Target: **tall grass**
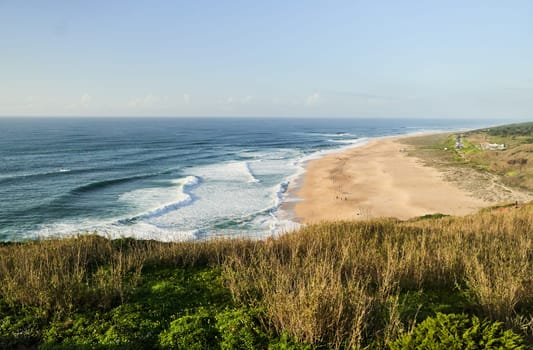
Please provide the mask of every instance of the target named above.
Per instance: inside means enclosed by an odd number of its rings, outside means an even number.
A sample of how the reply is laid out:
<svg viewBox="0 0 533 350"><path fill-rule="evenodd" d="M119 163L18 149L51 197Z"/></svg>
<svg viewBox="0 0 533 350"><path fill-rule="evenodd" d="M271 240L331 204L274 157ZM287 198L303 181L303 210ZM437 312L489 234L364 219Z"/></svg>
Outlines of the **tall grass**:
<svg viewBox="0 0 533 350"><path fill-rule="evenodd" d="M226 284L237 303L260 307L264 312L263 324L273 333L284 334L305 343L333 348L356 348L373 341L382 346L410 329L416 321L416 315L404 313L403 296L413 291L437 291L449 294L463 292L470 296L480 315L502 322L533 337L533 204L524 207L482 212L462 218L449 217L401 222L391 219L351 222L332 222L313 225L277 238L263 241L227 240L193 243L166 243L128 239L112 240L92 235L63 239L0 245L0 299L14 307L19 305L36 306L51 314L66 313L85 308L108 308L128 298L141 278L143 269L174 266L179 267L210 266L221 267Z"/></svg>
<svg viewBox="0 0 533 350"><path fill-rule="evenodd" d="M499 214L487 212L464 218L448 218L401 223L385 219L362 222L343 222L325 223L307 227L298 232L254 246L249 254L231 256L225 264L227 283L238 301L248 303L258 302L265 307L268 321L277 332L288 332L294 337L310 344L324 344L331 348L356 347L369 339L379 339L386 343L408 329L414 320L402 320L399 294L409 291L424 290L437 290L452 293L464 289L473 295L484 316L505 322L509 326L531 330L533 298L533 215L530 207Z"/></svg>
<svg viewBox="0 0 533 350"><path fill-rule="evenodd" d="M9 245L0 247L0 294L6 303L36 306L48 312L70 312L79 305L106 307L117 299L123 299L125 295L135 284L144 262L142 255L127 251L110 241L97 236L82 236L61 240L49 240Z"/></svg>
<svg viewBox="0 0 533 350"><path fill-rule="evenodd" d="M162 266L194 266L198 264L220 264L223 256L227 255L229 250L234 253L239 251L239 244L250 244L245 242L220 241L214 244L208 243L184 243L176 244L151 241L138 241L131 239L110 240L93 234L68 238L5 244L0 247L0 298L9 305L37 307L50 314L66 313L85 308L107 309L124 301L128 294L132 293L140 279L143 268Z"/></svg>

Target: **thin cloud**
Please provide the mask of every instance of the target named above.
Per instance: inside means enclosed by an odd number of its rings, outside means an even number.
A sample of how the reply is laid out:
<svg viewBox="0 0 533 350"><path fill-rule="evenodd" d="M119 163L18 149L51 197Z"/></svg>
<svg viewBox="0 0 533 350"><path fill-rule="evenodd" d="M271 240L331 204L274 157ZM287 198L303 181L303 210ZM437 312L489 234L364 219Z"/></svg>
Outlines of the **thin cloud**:
<svg viewBox="0 0 533 350"><path fill-rule="evenodd" d="M375 94L358 92L340 91L326 91L325 94L334 96L345 97L349 97L368 100L383 100L381 101L390 100L395 100L396 98L391 96Z"/></svg>
<svg viewBox="0 0 533 350"><path fill-rule="evenodd" d="M88 109L91 104L93 99L91 98L93 97L86 93L85 93L80 97L80 101L79 105L83 108Z"/></svg>
<svg viewBox="0 0 533 350"><path fill-rule="evenodd" d="M168 100L168 96L161 96L150 93L142 97L138 97L131 100L128 104L130 107L137 108L145 108L164 107L164 106Z"/></svg>
<svg viewBox="0 0 533 350"><path fill-rule="evenodd" d="M320 93L318 92L314 92L314 93L306 97L306 105L311 106L316 105L319 101L321 97Z"/></svg>
<svg viewBox="0 0 533 350"><path fill-rule="evenodd" d="M34 105L34 97L32 96L28 96L24 99L24 103L20 106L22 109L32 109Z"/></svg>
<svg viewBox="0 0 533 350"><path fill-rule="evenodd" d="M93 102L93 98L90 94L86 93L84 93L79 97L77 101L66 106L64 108L71 111L72 112L76 112L76 111L89 109L92 106Z"/></svg>
<svg viewBox="0 0 533 350"><path fill-rule="evenodd" d="M224 101L225 104L230 105L246 105L250 104L253 100L252 96L247 95L249 96L240 97L228 96Z"/></svg>

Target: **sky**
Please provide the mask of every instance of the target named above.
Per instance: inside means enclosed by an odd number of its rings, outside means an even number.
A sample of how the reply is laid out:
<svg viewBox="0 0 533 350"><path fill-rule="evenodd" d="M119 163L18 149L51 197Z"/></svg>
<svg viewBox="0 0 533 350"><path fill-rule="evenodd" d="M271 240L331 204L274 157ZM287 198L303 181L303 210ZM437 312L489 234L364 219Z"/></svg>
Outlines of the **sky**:
<svg viewBox="0 0 533 350"><path fill-rule="evenodd" d="M450 0L446 1L375 1L297 0L240 1L224 0L154 1L0 0L0 116L277 116L387 118L456 118L533 120L533 1Z"/></svg>

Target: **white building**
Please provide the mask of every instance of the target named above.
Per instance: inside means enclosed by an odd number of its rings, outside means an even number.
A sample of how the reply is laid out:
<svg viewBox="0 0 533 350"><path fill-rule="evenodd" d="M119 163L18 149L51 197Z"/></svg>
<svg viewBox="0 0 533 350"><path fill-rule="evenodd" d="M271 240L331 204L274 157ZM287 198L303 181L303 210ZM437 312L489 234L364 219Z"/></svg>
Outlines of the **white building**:
<svg viewBox="0 0 533 350"><path fill-rule="evenodd" d="M504 150L506 149L506 145L504 144L499 144L485 143L481 143L480 146L482 150Z"/></svg>

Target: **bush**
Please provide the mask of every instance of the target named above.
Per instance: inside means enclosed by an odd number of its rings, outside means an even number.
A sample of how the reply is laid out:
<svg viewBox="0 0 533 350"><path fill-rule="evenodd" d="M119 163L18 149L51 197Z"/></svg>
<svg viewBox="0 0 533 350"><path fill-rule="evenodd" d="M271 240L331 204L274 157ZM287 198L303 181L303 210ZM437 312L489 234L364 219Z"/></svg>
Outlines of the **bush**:
<svg viewBox="0 0 533 350"><path fill-rule="evenodd" d="M435 317L428 318L417 326L416 326L412 332L401 337L389 345L392 350L407 349L445 349L449 350L458 349L525 349L524 341L522 337L509 330L504 330L500 322L483 321L475 316L469 316L462 314L447 314L438 313Z"/></svg>
<svg viewBox="0 0 533 350"><path fill-rule="evenodd" d="M161 328L160 322L152 319L148 316L143 307L137 304L123 304L112 311L109 326L103 335L99 337L99 342L103 345L125 350L137 350L149 348L156 342Z"/></svg>
<svg viewBox="0 0 533 350"><path fill-rule="evenodd" d="M17 346L30 348L34 344L38 343L41 335L40 332L40 320L30 315L26 315L18 317L16 316L4 316L0 314L0 349L8 349L17 348Z"/></svg>
<svg viewBox="0 0 533 350"><path fill-rule="evenodd" d="M269 343L268 350L311 350L312 346L308 344L304 344L299 342L292 337L288 333L283 333L279 338Z"/></svg>
<svg viewBox="0 0 533 350"><path fill-rule="evenodd" d="M217 322L216 326L220 334L220 349L252 349L265 348L267 337L261 330L258 318L258 311L254 310L236 309L238 310L228 310L216 315Z"/></svg>
<svg viewBox="0 0 533 350"><path fill-rule="evenodd" d="M215 324L216 320L209 312L204 309L200 309L194 314L180 317L170 323L170 327L159 335L160 345L162 349L204 350L205 349L218 349L217 339L218 333Z"/></svg>
<svg viewBox="0 0 533 350"><path fill-rule="evenodd" d="M38 350L53 350L96 349L104 348L104 345L100 346L101 337L110 326L109 321L102 319L98 314L91 317L87 317L82 315L73 315L73 319L67 320L57 320L52 322L44 329L43 338L43 343Z"/></svg>

